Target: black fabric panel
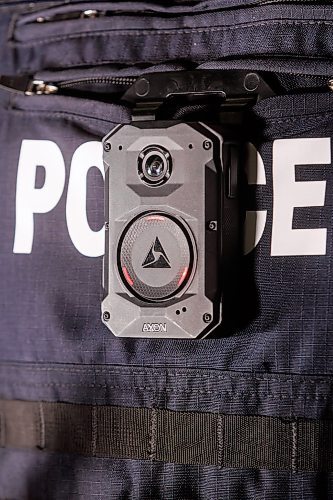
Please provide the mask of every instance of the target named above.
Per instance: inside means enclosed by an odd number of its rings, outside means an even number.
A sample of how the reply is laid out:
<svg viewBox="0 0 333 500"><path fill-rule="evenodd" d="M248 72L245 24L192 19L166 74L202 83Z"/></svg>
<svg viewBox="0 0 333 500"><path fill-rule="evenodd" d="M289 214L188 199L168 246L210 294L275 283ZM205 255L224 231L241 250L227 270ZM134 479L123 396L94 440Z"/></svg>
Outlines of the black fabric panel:
<svg viewBox="0 0 333 500"><path fill-rule="evenodd" d="M302 471L333 471L333 420L284 419L277 417L237 415L227 415L205 412L181 412L151 408L84 405L61 403L29 402L0 400L1 425L0 430L0 442L2 447L29 448L109 458L126 458L192 465L216 465L220 467Z"/></svg>

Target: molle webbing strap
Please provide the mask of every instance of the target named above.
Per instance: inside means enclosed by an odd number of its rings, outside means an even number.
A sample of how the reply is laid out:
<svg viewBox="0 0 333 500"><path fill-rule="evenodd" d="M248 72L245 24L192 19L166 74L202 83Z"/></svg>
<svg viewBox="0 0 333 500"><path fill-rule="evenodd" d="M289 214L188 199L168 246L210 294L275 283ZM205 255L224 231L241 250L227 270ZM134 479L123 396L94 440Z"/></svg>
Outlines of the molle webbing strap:
<svg viewBox="0 0 333 500"><path fill-rule="evenodd" d="M88 456L150 460L184 464L211 465L232 468L247 468L303 471L333 471L333 421L328 420L284 419L278 417L231 415L203 412L187 412L173 411L155 408L143 408L83 405L75 404L15 401L0 400L0 447L31 448L78 454Z"/></svg>

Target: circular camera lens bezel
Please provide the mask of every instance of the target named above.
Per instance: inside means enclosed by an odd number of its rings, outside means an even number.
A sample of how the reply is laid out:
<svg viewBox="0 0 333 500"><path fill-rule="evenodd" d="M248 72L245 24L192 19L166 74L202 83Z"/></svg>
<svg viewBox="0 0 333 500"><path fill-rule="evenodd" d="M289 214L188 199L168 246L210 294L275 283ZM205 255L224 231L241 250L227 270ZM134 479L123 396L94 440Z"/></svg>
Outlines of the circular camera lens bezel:
<svg viewBox="0 0 333 500"><path fill-rule="evenodd" d="M172 160L169 151L161 146L155 145L150 145L143 149L140 153L138 157L138 174L142 182L151 187L157 187L162 185L166 183L170 177L172 172ZM163 163L163 170L160 175L155 177L150 175L147 171L147 163L151 157L157 157L161 159Z"/></svg>

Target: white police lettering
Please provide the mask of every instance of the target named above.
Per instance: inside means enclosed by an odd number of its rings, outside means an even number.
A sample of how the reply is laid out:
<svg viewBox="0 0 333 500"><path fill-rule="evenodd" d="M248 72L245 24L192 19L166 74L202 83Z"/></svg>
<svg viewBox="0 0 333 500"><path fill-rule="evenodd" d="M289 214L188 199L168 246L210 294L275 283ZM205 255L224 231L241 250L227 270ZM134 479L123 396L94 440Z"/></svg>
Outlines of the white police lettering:
<svg viewBox="0 0 333 500"><path fill-rule="evenodd" d="M267 210L261 210L259 211L247 211L246 214L244 232L244 239L243 250L245 255L251 252L256 247L260 240L265 229L267 214ZM255 148L252 144L248 144L246 150L245 168L247 179L249 185L266 185L266 178L264 164L262 158Z"/></svg>
<svg viewBox="0 0 333 500"><path fill-rule="evenodd" d="M323 206L325 201L326 181L296 182L295 177L295 166L311 165L316 168L331 163L331 138L309 138L307 139L282 139L274 141L273 150L273 217L271 247L271 256L313 255L326 255L326 249L327 229L292 229L293 219L293 212L295 207Z"/></svg>
<svg viewBox="0 0 333 500"><path fill-rule="evenodd" d="M273 202L271 256L326 255L327 228L297 229L292 228L295 207L306 207L323 206L325 201L326 181L299 182L295 180L295 166L309 165L318 168L331 163L331 138L311 138L307 139L278 139L273 144ZM47 140L23 140L19 158L16 195L16 220L13 253L31 253L34 239L34 214L44 214L56 207L63 193L65 184L65 166L63 156L57 144ZM104 252L104 228L93 232L88 223L86 206L87 188L87 176L89 169L96 166L104 176L101 142L91 141L79 146L73 156L69 177L66 207L66 216L69 235L75 247L81 254L91 257L101 256ZM266 226L267 210L247 211L245 225L244 254L251 252L260 242ZM266 178L263 160L252 145L249 145L246 171L249 185L266 185ZM36 171L41 165L45 171L45 182L41 188L36 188ZM144 328L151 328L145 323Z"/></svg>
<svg viewBox="0 0 333 500"><path fill-rule="evenodd" d="M96 257L104 254L104 226L98 231L94 231L90 228L87 217L86 205L87 193L87 176L89 169L94 166L98 168L104 178L104 170L102 156L102 142L94 141L82 144L75 152L72 159L68 188L66 207L66 217L69 234L74 245L79 252L84 255L90 257Z"/></svg>
<svg viewBox="0 0 333 500"><path fill-rule="evenodd" d="M54 142L46 140L23 140L21 147L18 166L16 193L16 217L15 234L13 252L23 254L29 254L32 250L34 235L34 214L41 213L46 213L52 210L56 206L60 199L63 192L65 181L65 166L62 154L58 145ZM40 188L36 188L36 179L37 167L44 167L45 173L45 180L44 185Z"/></svg>

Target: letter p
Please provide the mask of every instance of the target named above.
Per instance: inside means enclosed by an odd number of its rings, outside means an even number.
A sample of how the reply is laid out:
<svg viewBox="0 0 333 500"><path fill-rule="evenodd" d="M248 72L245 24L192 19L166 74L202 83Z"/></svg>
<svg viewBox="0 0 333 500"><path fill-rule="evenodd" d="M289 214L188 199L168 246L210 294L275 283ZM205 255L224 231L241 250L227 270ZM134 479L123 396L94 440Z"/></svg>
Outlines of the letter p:
<svg viewBox="0 0 333 500"><path fill-rule="evenodd" d="M62 154L57 144L52 141L44 140L23 140L21 147L18 167L16 193L16 220L13 252L18 253L27 254L31 253L32 249L34 234L34 214L39 213L46 213L52 210L56 206L60 199L63 192L65 181L65 166ZM45 170L45 180L44 185L40 188L36 188L36 174L38 166L42 166Z"/></svg>

